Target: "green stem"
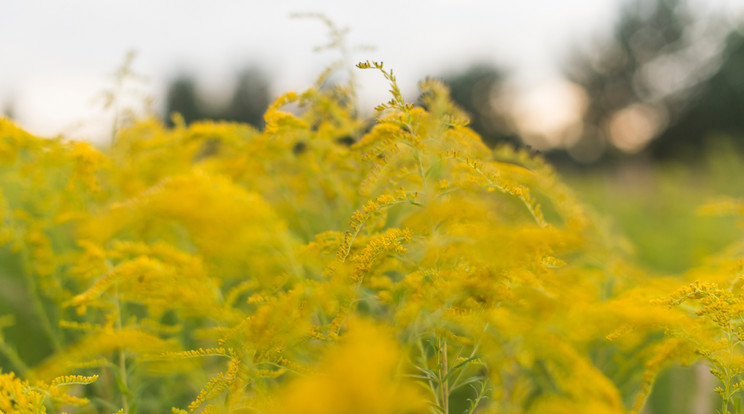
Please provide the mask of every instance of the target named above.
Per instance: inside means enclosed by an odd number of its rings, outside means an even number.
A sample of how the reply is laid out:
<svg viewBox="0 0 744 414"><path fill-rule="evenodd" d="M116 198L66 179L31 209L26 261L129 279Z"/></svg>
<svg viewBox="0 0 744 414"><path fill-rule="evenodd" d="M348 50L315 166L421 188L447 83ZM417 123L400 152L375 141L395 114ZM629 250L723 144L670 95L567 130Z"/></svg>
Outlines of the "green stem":
<svg viewBox="0 0 744 414"><path fill-rule="evenodd" d="M26 373L29 371L29 367L25 364L16 351L12 348L5 342L2 340L0 340L0 350L16 368L16 372L22 377L26 377Z"/></svg>
<svg viewBox="0 0 744 414"><path fill-rule="evenodd" d="M487 380L484 380L482 384L481 383L481 388L475 400L471 402L471 407L468 409L467 414L473 414L478 407L478 406L483 398L484 398L486 390Z"/></svg>
<svg viewBox="0 0 744 414"><path fill-rule="evenodd" d="M31 303L41 322L42 328L50 340L54 351L59 351L62 347L61 343L54 330L48 315L44 307L42 299L40 295L33 275L31 271L24 271L23 273L28 287L28 291L31 298Z"/></svg>
<svg viewBox="0 0 744 414"><path fill-rule="evenodd" d="M444 414L449 414L449 389L447 375L448 371L447 350L447 345L446 340L440 340L440 370L439 368L440 389L442 404L442 409Z"/></svg>
<svg viewBox="0 0 744 414"><path fill-rule="evenodd" d="M120 347L118 352L119 364L119 376L124 389L122 390L122 407L125 413L129 412L128 396L129 392L127 381L127 376L126 361L124 349ZM117 315L116 326L118 332L122 332L122 315L118 289L118 280L115 281L115 302Z"/></svg>
<svg viewBox="0 0 744 414"><path fill-rule="evenodd" d="M417 342L417 343L421 356L421 364L424 370L428 370L427 354L424 348L421 338ZM429 387L434 399L434 403L439 407L440 406L439 401L439 397L433 382L430 376L426 375L427 380Z"/></svg>

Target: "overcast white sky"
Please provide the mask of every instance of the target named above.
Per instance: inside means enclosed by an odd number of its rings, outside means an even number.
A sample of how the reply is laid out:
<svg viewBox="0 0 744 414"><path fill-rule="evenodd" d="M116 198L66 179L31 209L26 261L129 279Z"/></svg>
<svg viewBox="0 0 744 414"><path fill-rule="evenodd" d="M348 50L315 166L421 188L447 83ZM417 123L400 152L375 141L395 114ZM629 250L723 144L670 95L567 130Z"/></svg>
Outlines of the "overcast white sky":
<svg viewBox="0 0 744 414"><path fill-rule="evenodd" d="M85 139L104 132L94 98L106 85L108 75L114 71L130 48L139 53L133 68L148 78L147 88L162 107L162 98L167 80L180 73L195 73L207 90L227 91L237 69L256 63L266 68L274 79L274 92L308 88L317 74L339 56L331 52L313 53L313 48L326 42L327 30L319 21L291 19L292 12L317 12L325 14L340 26L350 27L349 43L375 46L375 50L354 54L353 60L381 60L394 69L405 91L411 91L420 78L466 67L472 61L492 62L512 71L520 88L529 89L554 82L559 76L559 62L574 45L588 44L608 34L622 0L434 0L322 1L205 0L5 0L0 7L0 107L12 102L14 115L22 126L44 136L67 132ZM360 73L362 103L372 105L388 99L384 82L373 72ZM697 0L701 3L742 11L744 0ZM86 128L71 128L82 121Z"/></svg>

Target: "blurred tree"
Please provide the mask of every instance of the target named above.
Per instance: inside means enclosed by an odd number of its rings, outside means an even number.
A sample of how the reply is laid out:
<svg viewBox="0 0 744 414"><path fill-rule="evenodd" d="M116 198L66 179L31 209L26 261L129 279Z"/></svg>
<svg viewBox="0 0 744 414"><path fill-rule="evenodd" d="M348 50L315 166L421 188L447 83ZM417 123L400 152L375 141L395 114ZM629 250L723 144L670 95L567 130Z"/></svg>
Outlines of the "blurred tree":
<svg viewBox="0 0 744 414"><path fill-rule="evenodd" d="M186 123L207 119L231 121L248 123L259 128L263 127L263 114L270 103L269 88L269 82L264 72L254 67L242 71L239 73L234 91L228 105L221 107L211 105L199 95L196 82L192 76L180 76L170 83L167 94L165 115L169 119L165 120L171 125L170 115L175 112L181 114Z"/></svg>
<svg viewBox="0 0 744 414"><path fill-rule="evenodd" d="M682 0L634 0L625 4L615 27L613 39L591 51L575 53L564 70L568 79L582 87L590 103L584 115L582 135L568 151L575 159L582 162L594 162L603 157L638 151L663 128L671 109L667 107L672 103L664 99L664 91L659 91L659 76L663 76L663 70L653 70L655 65L678 66L681 62L669 58L688 49L693 39L685 34L693 21L692 15ZM641 125L642 131L633 131L633 125Z"/></svg>
<svg viewBox="0 0 744 414"><path fill-rule="evenodd" d="M208 118L205 106L199 97L196 88L196 84L192 76L182 75L172 81L168 88L166 100L166 112L165 110L166 121L172 126L171 114L176 113L181 115L187 124L201 119Z"/></svg>
<svg viewBox="0 0 744 414"><path fill-rule="evenodd" d="M727 36L726 46L722 54L722 63L713 76L691 88L687 104L682 107L674 122L649 146L650 153L658 159L674 155L697 155L707 139L719 135L723 135L739 139L736 143L739 149L744 149L744 34L734 31Z"/></svg>
<svg viewBox="0 0 744 414"><path fill-rule="evenodd" d="M476 64L459 73L451 74L441 78L449 85L452 99L459 106L470 115L470 127L482 136L487 145L493 146L499 143L509 142L515 145L520 145L521 141L504 105L499 105L499 98L503 91L504 73L499 69L489 64Z"/></svg>
<svg viewBox="0 0 744 414"><path fill-rule="evenodd" d="M3 108L3 116L12 119L15 117L15 106L13 102L9 101L10 102L6 102Z"/></svg>
<svg viewBox="0 0 744 414"><path fill-rule="evenodd" d="M269 83L266 76L263 71L254 67L244 70L239 74L236 88L229 106L223 110L223 112L215 117L227 120L248 123L257 127L263 127L263 114L270 103L269 88Z"/></svg>

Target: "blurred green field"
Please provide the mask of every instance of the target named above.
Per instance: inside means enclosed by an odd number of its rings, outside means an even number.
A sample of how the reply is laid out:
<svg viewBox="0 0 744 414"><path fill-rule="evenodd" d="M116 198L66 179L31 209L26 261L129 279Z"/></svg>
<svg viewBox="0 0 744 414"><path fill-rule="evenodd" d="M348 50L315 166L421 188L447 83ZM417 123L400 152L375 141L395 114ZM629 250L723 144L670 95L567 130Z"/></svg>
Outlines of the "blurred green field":
<svg viewBox="0 0 744 414"><path fill-rule="evenodd" d="M601 219L617 233L626 237L632 254L640 264L652 271L662 274L676 274L702 264L705 258L720 252L742 236L742 228L734 218L705 216L698 213L699 208L712 200L722 197L744 197L744 154L739 153L726 141L719 141L702 151L700 159L693 162L665 162L657 164L642 160L631 161L623 165L585 172L574 170L562 170L563 177L578 194L580 199L595 209Z"/></svg>

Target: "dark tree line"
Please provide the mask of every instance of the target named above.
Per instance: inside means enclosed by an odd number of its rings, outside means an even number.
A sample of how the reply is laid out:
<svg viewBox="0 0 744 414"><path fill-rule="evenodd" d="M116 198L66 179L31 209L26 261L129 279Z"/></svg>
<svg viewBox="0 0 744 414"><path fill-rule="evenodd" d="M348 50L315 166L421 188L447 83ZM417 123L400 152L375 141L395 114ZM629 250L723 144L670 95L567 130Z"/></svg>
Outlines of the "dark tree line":
<svg viewBox="0 0 744 414"><path fill-rule="evenodd" d="M731 28L718 55L701 53L699 45L725 37L710 34L724 26L717 20L701 21L685 0L628 0L622 8L618 20L609 36L595 43L590 49L575 52L565 61L564 72L567 79L581 87L588 101L578 139L569 147L550 150L546 155L556 163L594 164L622 159L638 152L654 159L696 155L711 136L723 134L737 140L744 149L744 34ZM459 72L440 76L450 87L452 99L472 118L470 125L491 147L500 143L522 144L511 110L501 99L507 74L498 67L487 64L477 64ZM263 127L263 114L270 102L269 81L264 71L254 68L239 72L231 100L224 107L213 107L200 97L194 77L182 76L172 82L167 92L166 117L175 112L179 112L187 123L202 119L214 119L249 123L259 128ZM631 151L618 144L613 122L627 111L638 117L648 116L655 123L642 131L627 130L623 133L634 139L648 138ZM639 138L641 131L649 136Z"/></svg>
<svg viewBox="0 0 744 414"><path fill-rule="evenodd" d="M593 50L574 54L564 68L567 78L581 86L587 95L589 104L583 119L583 133L574 147L567 150L589 162L606 161L628 156L613 140L611 126L613 118L628 108L640 108L654 112L658 125L649 142L639 149L640 153L655 159L676 158L698 154L710 138L722 133L744 144L744 43L741 33L728 28L720 16L700 19L686 0L631 0L624 5L611 39L600 44ZM721 48L721 53L711 53L711 49ZM719 44L722 37L726 38L724 47ZM721 36L726 30L730 30L728 36Z"/></svg>
<svg viewBox="0 0 744 414"><path fill-rule="evenodd" d="M695 156L705 145L707 140L722 135L730 138L740 150L744 150L744 35L735 31L728 36L722 56L722 64L712 76L703 82L690 88L688 100L680 108L675 120L649 146L650 153L657 158L663 158L675 156Z"/></svg>
<svg viewBox="0 0 744 414"><path fill-rule="evenodd" d="M505 75L503 71L493 65L483 64L476 64L458 73L443 76L443 81L449 85L452 100L470 116L469 126L479 134L487 145L492 146L502 143L509 143L513 145L521 145L521 141L509 113L502 107L497 106L498 98L502 91Z"/></svg>
<svg viewBox="0 0 744 414"><path fill-rule="evenodd" d="M165 114L167 122L172 122L170 116L174 113L179 113L187 124L195 121L209 119L247 123L259 128L263 127L263 115L270 102L270 85L266 74L258 68L250 68L239 72L231 99L227 105L219 107L212 106L198 93L196 80L190 76L182 76L178 77L170 83L167 93Z"/></svg>

